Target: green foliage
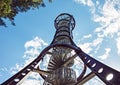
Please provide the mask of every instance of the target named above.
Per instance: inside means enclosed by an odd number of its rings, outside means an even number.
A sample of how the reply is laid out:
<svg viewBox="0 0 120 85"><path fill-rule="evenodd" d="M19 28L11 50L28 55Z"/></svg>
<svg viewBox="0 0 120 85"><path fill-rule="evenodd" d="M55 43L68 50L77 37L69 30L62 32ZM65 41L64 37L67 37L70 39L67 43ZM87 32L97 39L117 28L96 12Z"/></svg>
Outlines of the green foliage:
<svg viewBox="0 0 120 85"><path fill-rule="evenodd" d="M6 0L3 2L4 1L0 1L1 2L0 5L0 17L4 17L5 16L11 12L11 6L10 5L12 0Z"/></svg>
<svg viewBox="0 0 120 85"><path fill-rule="evenodd" d="M15 25L14 20L14 18L16 15L17 14L20 12L26 12L32 8L32 9L37 8L39 8L41 5L41 7L45 7L45 5L42 0L0 0L0 24L1 26L5 26L6 28L6 25L4 21L4 19L9 19L10 20L12 25ZM51 2L51 0L48 1Z"/></svg>

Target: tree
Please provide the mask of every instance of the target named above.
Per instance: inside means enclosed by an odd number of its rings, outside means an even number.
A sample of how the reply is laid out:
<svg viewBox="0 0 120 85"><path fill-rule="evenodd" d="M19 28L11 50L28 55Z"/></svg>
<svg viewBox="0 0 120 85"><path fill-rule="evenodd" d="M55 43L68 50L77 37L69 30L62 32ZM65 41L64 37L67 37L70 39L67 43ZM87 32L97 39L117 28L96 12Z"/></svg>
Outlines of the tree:
<svg viewBox="0 0 120 85"><path fill-rule="evenodd" d="M14 21L14 17L20 12L26 12L32 8L33 9L41 7L45 7L45 5L43 1L44 0L0 0L0 24L1 26L5 26L6 27L7 26L5 22L4 23L4 19L9 19L12 25L15 25ZM49 2L52 2L52 0L49 0Z"/></svg>

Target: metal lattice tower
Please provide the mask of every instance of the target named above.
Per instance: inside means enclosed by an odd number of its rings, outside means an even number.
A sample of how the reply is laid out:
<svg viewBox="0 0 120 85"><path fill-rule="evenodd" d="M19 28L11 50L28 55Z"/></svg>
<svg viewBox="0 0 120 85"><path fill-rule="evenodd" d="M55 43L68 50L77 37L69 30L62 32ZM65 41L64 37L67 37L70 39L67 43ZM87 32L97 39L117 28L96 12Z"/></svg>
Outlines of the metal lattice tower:
<svg viewBox="0 0 120 85"><path fill-rule="evenodd" d="M72 15L66 13L62 13L56 18L54 23L56 30L56 32L53 40L50 45L43 50L37 58L24 68L13 76L1 84L2 85L18 85L22 83L26 78L30 74L33 72L36 72L40 74L44 81L43 85L81 85L83 84L95 76L97 76L107 85L120 85L120 72L119 72L112 68L98 61L91 57L87 54L80 49L82 48L77 47L75 43L73 41L72 30L74 29L75 25L75 21ZM75 70L72 67L76 61L75 60L76 57L79 57L83 63L82 71L81 71L79 76L77 78ZM50 57L47 68L46 70L41 70L43 69L39 68L39 63L46 55L50 55ZM85 76L85 74L87 69L85 68L89 68L91 71L90 73Z"/></svg>

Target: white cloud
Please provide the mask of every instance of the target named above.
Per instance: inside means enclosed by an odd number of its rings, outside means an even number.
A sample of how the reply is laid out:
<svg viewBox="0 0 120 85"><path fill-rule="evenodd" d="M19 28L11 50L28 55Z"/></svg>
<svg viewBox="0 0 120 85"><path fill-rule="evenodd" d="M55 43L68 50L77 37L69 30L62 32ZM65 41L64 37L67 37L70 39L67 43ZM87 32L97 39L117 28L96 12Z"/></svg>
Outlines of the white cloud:
<svg viewBox="0 0 120 85"><path fill-rule="evenodd" d="M78 77L82 71L84 67L84 65L82 61L79 57L76 57L75 60L74 65L72 66L74 71L76 72L76 76Z"/></svg>
<svg viewBox="0 0 120 85"><path fill-rule="evenodd" d="M97 0L96 2L92 2L91 0L73 0L76 2L84 5L90 7L91 12L93 15L93 20L94 22L98 22L101 26L96 28L95 32L99 33L101 32L103 36L104 36L108 37L106 36L110 35L112 36L120 30L120 23L119 25L120 19L120 0L113 0L115 1L111 0L105 0L105 3L103 4L99 3L101 2ZM91 3L91 5L87 4L90 3Z"/></svg>
<svg viewBox="0 0 120 85"><path fill-rule="evenodd" d="M94 6L94 2L93 4L92 0L86 0L86 5L90 7Z"/></svg>
<svg viewBox="0 0 120 85"><path fill-rule="evenodd" d="M42 85L40 80L32 79L27 79L27 81L25 81L20 85Z"/></svg>
<svg viewBox="0 0 120 85"><path fill-rule="evenodd" d="M40 38L38 37L33 38L35 39L26 42L25 45L25 52L23 56L24 61L25 59L24 63L19 63L21 64L18 63L13 67L10 69L10 71L12 75L18 72L19 71L31 62L40 54L40 52L44 46L49 45ZM43 85L41 83L44 81L40 79L42 78L38 75L40 74L34 73L33 73L31 74L30 75L25 81L25 82L22 83L22 85L28 85L26 84L31 85Z"/></svg>
<svg viewBox="0 0 120 85"><path fill-rule="evenodd" d="M118 0L113 1L109 0L106 0L105 4L104 4L99 11L99 13L102 15L100 15L96 13L94 13L93 17L94 15L94 21L99 23L100 25L101 23L101 27L98 28L94 31L97 32L102 32L103 35L107 37L109 35L111 35L112 36L120 30L120 23L119 25L120 19L120 14L119 16L120 12L120 9L117 9L116 6L119 8L120 8L120 1Z"/></svg>
<svg viewBox="0 0 120 85"><path fill-rule="evenodd" d="M91 1L93 0L75 0L75 2L85 5L90 6L90 7L94 5L95 4Z"/></svg>
<svg viewBox="0 0 120 85"><path fill-rule="evenodd" d="M99 23L100 25L101 23L101 26L97 28L96 28L95 32L97 33L98 37L108 37L109 35L113 38L114 37L116 40L117 41L116 44L118 50L118 54L120 54L120 43L119 45L120 41L120 37L119 36L115 37L113 36L115 35L119 33L120 29L120 0L113 0L115 1L110 0L106 0L105 4L102 6L100 10L102 10L100 12L101 16L97 14L92 15L97 17L94 17L94 21ZM110 42L112 42L111 40Z"/></svg>
<svg viewBox="0 0 120 85"><path fill-rule="evenodd" d="M75 2L86 6L90 7L91 12L94 13L95 9L96 11L95 3L94 4L92 0L74 0ZM97 5L98 3L98 1L96 1Z"/></svg>
<svg viewBox="0 0 120 85"><path fill-rule="evenodd" d="M79 45L84 49L82 50L86 52L87 48L88 48L88 49L87 53L91 53L89 52L94 51L95 53L95 49L93 49L93 47L97 47L96 49L99 50L99 48L105 49L105 53L103 54L102 55L99 51L99 54L102 56L97 57L102 60L103 60L107 59L110 55L110 52L113 51L115 52L113 48L112 50L112 46L111 46L107 48L106 49L105 42L108 47L110 45L106 43L114 43L113 39L117 40L116 41L115 45L117 48L115 49L118 49L118 53L120 56L120 32L119 35L117 35L120 30L120 0L103 0L105 1L99 0L91 0L94 1L92 6L87 5L87 0L73 0L76 2L83 5L88 6L90 10L93 17L93 22L98 23L99 25L93 32L95 33L91 36L98 35L94 37L98 37L97 38L93 40L94 41L88 43L87 41L86 43ZM94 78L93 81L87 83L89 84L86 85L94 85L92 84L100 85L104 85L103 83L99 84L96 83L99 81L95 82L94 83ZM100 48L100 44L102 45Z"/></svg>
<svg viewBox="0 0 120 85"><path fill-rule="evenodd" d="M98 56L99 59L104 60L108 58L109 56L109 54L111 50L110 48L105 48L105 52L102 56Z"/></svg>
<svg viewBox="0 0 120 85"><path fill-rule="evenodd" d="M83 38L91 38L93 36L90 34L83 36Z"/></svg>
<svg viewBox="0 0 120 85"><path fill-rule="evenodd" d="M45 45L45 46L48 45L48 44L41 39L42 38L36 37L34 39L26 42L25 44L25 48L28 49L29 47L40 48Z"/></svg>
<svg viewBox="0 0 120 85"><path fill-rule="evenodd" d="M96 0L96 5L99 5L100 4L98 0Z"/></svg>
<svg viewBox="0 0 120 85"><path fill-rule="evenodd" d="M86 5L86 1L84 0L73 0L76 2L81 4Z"/></svg>
<svg viewBox="0 0 120 85"><path fill-rule="evenodd" d="M94 40L92 44L92 45L96 47L96 46L101 44L103 40L103 38L98 38Z"/></svg>
<svg viewBox="0 0 120 85"><path fill-rule="evenodd" d="M42 85L43 84L43 80L41 80L40 75L38 73L34 73L34 72L30 74L28 79L27 79L20 85Z"/></svg>
<svg viewBox="0 0 120 85"><path fill-rule="evenodd" d="M119 36L115 37L115 36L120 30L120 0L113 0L115 1L111 0L105 0L104 4L103 2L102 4L101 1L97 0L96 2L94 1L92 6L87 5L87 1L89 0L73 0L76 2L84 5L89 7L90 8L91 12L93 15L93 21L98 23L101 25L94 30L94 31L96 34L99 40L99 38L101 38L100 42L105 40L103 39L107 37L108 37L108 36L112 38L116 39L117 43L116 41L116 45L118 50L118 54L120 54L120 50L119 46L120 48L119 43L120 43L119 40ZM85 44L84 43L85 47L89 47L88 44L89 43ZM92 10L91 9L94 9L94 11ZM87 52L89 53L90 50ZM111 42L113 41L108 41ZM93 48L89 48L91 49ZM97 42L96 43L97 45ZM95 43L94 44L95 46Z"/></svg>
<svg viewBox="0 0 120 85"><path fill-rule="evenodd" d="M0 77L2 77L2 74L0 74Z"/></svg>
<svg viewBox="0 0 120 85"><path fill-rule="evenodd" d="M5 67L0 69L2 71L7 71L9 70Z"/></svg>
<svg viewBox="0 0 120 85"><path fill-rule="evenodd" d="M90 53L91 50L92 52L91 44L93 43L83 43L85 44L80 44L78 45L84 52L89 53Z"/></svg>
<svg viewBox="0 0 120 85"><path fill-rule="evenodd" d="M117 46L119 56L120 54L120 36L116 39L117 42Z"/></svg>
<svg viewBox="0 0 120 85"><path fill-rule="evenodd" d="M12 75L19 71L24 67L23 64L20 64L16 63L15 67L11 67L10 70L10 72Z"/></svg>
<svg viewBox="0 0 120 85"><path fill-rule="evenodd" d="M42 46L47 46L48 44L41 39L42 38L36 37L34 39L26 42L24 46L26 50L24 56L22 57L27 58L29 58L29 56L32 57L30 56L34 57L38 56L40 52L40 50L44 47Z"/></svg>
<svg viewBox="0 0 120 85"><path fill-rule="evenodd" d="M95 53L98 49L99 50L100 47L99 47L101 44L103 40L103 38L99 38L98 36L98 38L92 41L93 42L88 42L81 44L78 45L83 51L89 54L90 52L94 50ZM94 46L96 49L93 49Z"/></svg>

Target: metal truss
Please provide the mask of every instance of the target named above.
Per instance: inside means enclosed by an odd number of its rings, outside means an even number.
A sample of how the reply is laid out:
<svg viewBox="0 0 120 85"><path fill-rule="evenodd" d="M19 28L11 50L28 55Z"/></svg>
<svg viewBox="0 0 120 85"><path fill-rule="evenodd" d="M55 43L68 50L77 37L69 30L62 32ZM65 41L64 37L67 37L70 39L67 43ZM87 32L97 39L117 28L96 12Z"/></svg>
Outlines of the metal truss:
<svg viewBox="0 0 120 85"><path fill-rule="evenodd" d="M87 82L92 78L95 76L97 76L107 85L120 85L120 72L100 62L87 54L73 42L72 30L74 29L75 25L75 21L72 15L66 13L62 13L55 19L55 23L54 23L56 30L55 36L54 36L53 40L50 45L43 50L37 58L24 68L13 76L1 84L2 85L20 85L32 72L36 72L40 74L44 81L44 84L42 85L81 85ZM75 58L78 57L79 57L83 63L83 68L79 76L76 79L76 75L74 69L72 69L73 64L74 66ZM39 63L44 57L46 54L50 55L50 58L47 69L45 70L41 70L43 69L39 68ZM90 73L85 76L85 74L88 67L91 71ZM76 52L73 55L72 51Z"/></svg>

